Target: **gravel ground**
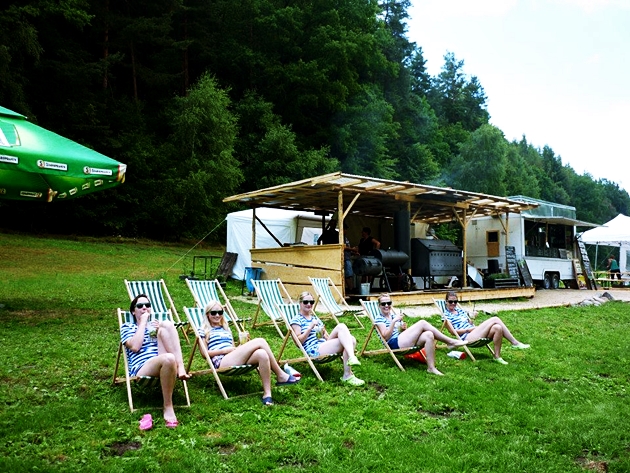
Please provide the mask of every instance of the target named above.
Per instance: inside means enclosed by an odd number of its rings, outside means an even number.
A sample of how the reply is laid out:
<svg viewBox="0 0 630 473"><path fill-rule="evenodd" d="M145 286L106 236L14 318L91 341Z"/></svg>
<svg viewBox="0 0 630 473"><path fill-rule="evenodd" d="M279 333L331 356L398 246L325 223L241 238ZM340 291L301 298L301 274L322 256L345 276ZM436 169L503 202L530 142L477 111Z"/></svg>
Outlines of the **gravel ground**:
<svg viewBox="0 0 630 473"><path fill-rule="evenodd" d="M576 305L597 298L601 299L603 294L607 292L616 300L630 302L630 289L583 290L559 289L561 290L537 290L534 297L530 299L508 300L510 299L489 302L485 301L475 301L474 306L475 310L491 313L495 313L501 311L534 309L538 308ZM406 315L421 317L427 317L433 315L439 315L438 309L433 305L425 305L421 306L405 307L404 311ZM471 307L472 303L468 304L464 303L465 308Z"/></svg>
<svg viewBox="0 0 630 473"><path fill-rule="evenodd" d="M603 293L608 293L615 300L630 302L630 289L581 290L561 289L557 290L537 290L534 297L530 299L506 299L491 301L474 301L474 310L495 313L501 311L534 309L548 307L557 307L581 304L594 298L602 299ZM433 304L428 305L410 306L404 307L404 314L414 317L429 317L433 315L439 315L438 308ZM237 296L236 299L253 304L257 303L256 297ZM463 302L463 307L467 309L472 308L472 303ZM351 307L360 307L351 304Z"/></svg>

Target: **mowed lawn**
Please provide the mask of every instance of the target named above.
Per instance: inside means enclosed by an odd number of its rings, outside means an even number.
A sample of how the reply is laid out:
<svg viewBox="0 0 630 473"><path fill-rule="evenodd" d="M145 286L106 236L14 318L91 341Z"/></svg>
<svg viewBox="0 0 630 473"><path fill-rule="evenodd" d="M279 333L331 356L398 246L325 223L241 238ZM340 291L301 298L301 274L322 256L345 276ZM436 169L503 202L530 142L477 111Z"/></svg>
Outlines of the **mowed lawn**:
<svg viewBox="0 0 630 473"><path fill-rule="evenodd" d="M177 408L180 427L168 430L160 420L160 390L133 391L137 412L129 412L125 387L111 384L119 339L115 308L129 308L123 279L165 279L182 318L182 307L194 303L179 275L190 272L193 254L222 254L223 248L206 248L115 239L52 238L0 233L0 407L0 471L125 471L254 472L270 471L507 472L630 472L629 306L622 302L609 302L600 307L552 308L499 314L521 340L533 346L529 351L504 350L507 367L492 362L486 349L477 349L478 361L448 359L445 349L438 350L437 365L445 377L429 375L422 364L403 359L406 372L401 372L386 355L364 358L355 373L367 381L366 387L352 388L340 384L341 364L336 362L320 366L325 382L320 384L305 364L293 365L304 374L299 385L274 389L274 407L264 408L260 401L260 383L255 373L223 380L232 400L223 400L211 376L198 376L189 381L191 408ZM281 340L273 328L251 329L252 335L265 337L277 353ZM150 411L157 423L151 431L140 432L137 420ZM234 304L241 317L252 317L256 306L235 299ZM232 298L241 294L241 282L230 282L227 289ZM368 330L358 330L347 320L360 345ZM181 385L176 390L176 404L184 403ZM188 357L192 346L184 344L184 358ZM203 368L203 360L196 358L194 368ZM439 327L438 317L429 320Z"/></svg>

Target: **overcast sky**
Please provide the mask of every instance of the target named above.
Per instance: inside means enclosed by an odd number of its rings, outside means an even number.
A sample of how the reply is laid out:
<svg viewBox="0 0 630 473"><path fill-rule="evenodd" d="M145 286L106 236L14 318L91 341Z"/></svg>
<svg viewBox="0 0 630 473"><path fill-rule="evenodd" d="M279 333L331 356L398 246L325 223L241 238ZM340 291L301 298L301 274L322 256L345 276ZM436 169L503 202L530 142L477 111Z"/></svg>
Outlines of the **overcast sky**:
<svg viewBox="0 0 630 473"><path fill-rule="evenodd" d="M443 57L447 51L454 53L457 60L463 60L465 74L477 76L487 95L487 105L492 124L502 130L508 140L519 139L525 135L529 143L539 148L547 145L579 174L588 173L595 179L604 178L630 191L630 47L630 0L413 0L408 23L408 38L422 48L430 75L438 75L444 63Z"/></svg>

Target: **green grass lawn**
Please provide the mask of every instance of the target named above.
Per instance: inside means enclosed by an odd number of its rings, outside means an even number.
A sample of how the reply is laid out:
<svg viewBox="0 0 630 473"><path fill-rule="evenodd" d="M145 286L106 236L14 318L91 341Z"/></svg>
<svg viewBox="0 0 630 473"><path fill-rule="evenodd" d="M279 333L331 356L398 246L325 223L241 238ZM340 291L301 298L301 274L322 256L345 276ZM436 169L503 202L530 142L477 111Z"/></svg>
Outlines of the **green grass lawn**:
<svg viewBox="0 0 630 473"><path fill-rule="evenodd" d="M628 390L629 347L627 332L630 316L627 303L611 302L601 307L561 308L499 313L518 338L533 346L529 351L503 350L508 367L492 363L486 349L475 349L479 362L450 359L439 349L436 364L446 377L427 375L425 366L405 359L406 373L400 372L386 355L364 358L355 372L368 383L363 388L350 388L340 383L341 362L320 365L324 383L318 382L306 365L295 365L304 375L299 385L274 389L274 407L262 408L256 373L223 380L232 400L223 400L211 376L195 377L189 383L192 407L177 409L180 427L170 430L160 422L160 390L133 393L137 411L130 414L124 386L111 386L119 335L115 309L130 304L122 279L165 279L182 317L182 306L194 303L179 275L189 271L193 254L222 254L223 249L196 249L180 261L190 247L131 241L40 238L0 233L0 355L0 471L197 471L201 472L296 471L304 469L316 471L539 472L630 471L630 414ZM273 328L252 330L252 336L264 336L277 352L281 341ZM146 412L152 412L157 425L148 433L138 430L138 419ZM241 316L253 316L255 306L235 300L234 305ZM230 282L227 293L240 296L240 282ZM361 345L368 331L352 329ZM181 384L176 391L176 403L184 403ZM183 345L185 359L191 346Z"/></svg>

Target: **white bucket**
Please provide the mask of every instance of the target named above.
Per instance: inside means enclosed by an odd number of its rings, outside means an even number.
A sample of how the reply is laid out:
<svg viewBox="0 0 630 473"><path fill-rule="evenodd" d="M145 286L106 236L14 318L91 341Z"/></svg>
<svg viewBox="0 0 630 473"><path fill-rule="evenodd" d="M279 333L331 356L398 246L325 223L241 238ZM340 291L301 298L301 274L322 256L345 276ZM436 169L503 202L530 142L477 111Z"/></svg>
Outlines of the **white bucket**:
<svg viewBox="0 0 630 473"><path fill-rule="evenodd" d="M369 283L361 283L360 288L360 295L369 295L370 293L370 288L371 284Z"/></svg>

